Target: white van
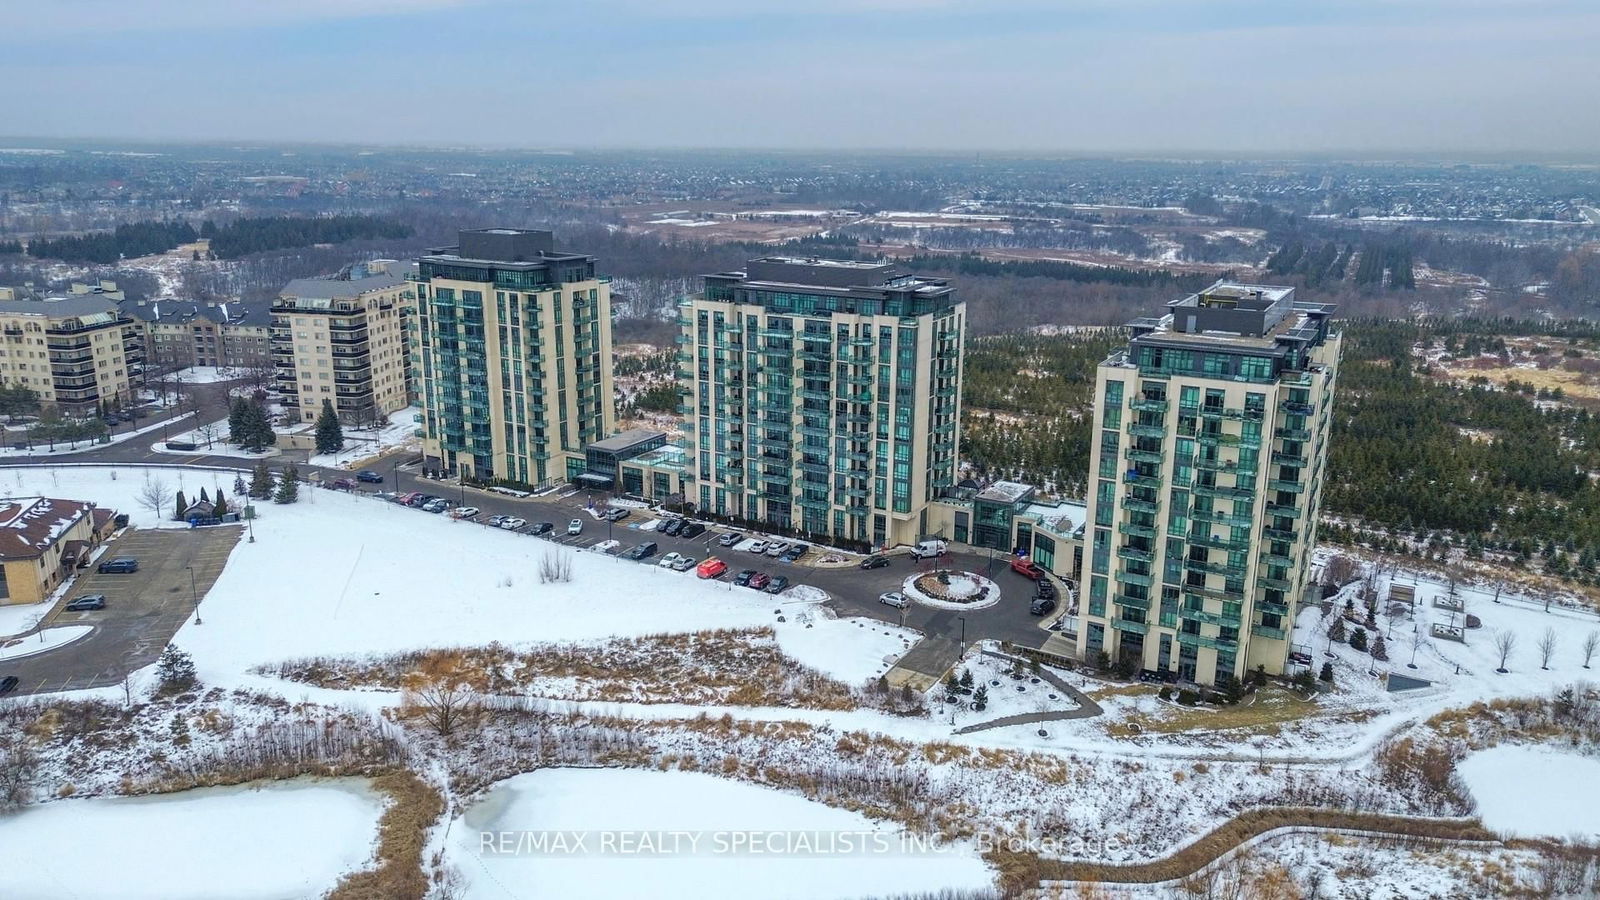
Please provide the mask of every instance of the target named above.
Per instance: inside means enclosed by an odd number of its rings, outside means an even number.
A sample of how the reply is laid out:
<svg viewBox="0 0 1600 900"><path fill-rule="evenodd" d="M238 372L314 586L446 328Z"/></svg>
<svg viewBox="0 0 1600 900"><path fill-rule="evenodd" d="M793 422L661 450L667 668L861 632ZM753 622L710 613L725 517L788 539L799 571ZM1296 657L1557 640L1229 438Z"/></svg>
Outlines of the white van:
<svg viewBox="0 0 1600 900"><path fill-rule="evenodd" d="M947 554L947 543L942 540L926 540L918 543L913 547L911 552L912 556L919 559L934 558Z"/></svg>

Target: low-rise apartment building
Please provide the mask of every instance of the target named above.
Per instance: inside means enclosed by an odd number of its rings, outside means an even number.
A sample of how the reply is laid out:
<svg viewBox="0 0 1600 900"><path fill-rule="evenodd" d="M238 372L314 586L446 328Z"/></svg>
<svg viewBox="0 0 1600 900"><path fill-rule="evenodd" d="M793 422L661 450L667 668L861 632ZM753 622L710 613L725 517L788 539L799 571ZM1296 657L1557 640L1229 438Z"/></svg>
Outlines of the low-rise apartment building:
<svg viewBox="0 0 1600 900"><path fill-rule="evenodd" d="M127 405L132 399L125 331L130 324L113 300L92 294L36 300L0 301L0 383L20 384L37 392L41 405L70 417L94 416L103 406Z"/></svg>
<svg viewBox="0 0 1600 900"><path fill-rule="evenodd" d="M356 424L373 422L410 404L408 319L414 294L412 284L401 274L367 264L330 277L298 279L286 285L272 305L271 345L276 385L288 414L302 421L314 421L328 399L342 420Z"/></svg>
<svg viewBox="0 0 1600 900"><path fill-rule="evenodd" d="M246 369L266 369L273 365L269 333L271 321L270 304L266 302L224 301L195 302L168 298L148 301L123 301L120 306L124 315L136 322L142 355L141 364L153 370L170 370L194 366Z"/></svg>

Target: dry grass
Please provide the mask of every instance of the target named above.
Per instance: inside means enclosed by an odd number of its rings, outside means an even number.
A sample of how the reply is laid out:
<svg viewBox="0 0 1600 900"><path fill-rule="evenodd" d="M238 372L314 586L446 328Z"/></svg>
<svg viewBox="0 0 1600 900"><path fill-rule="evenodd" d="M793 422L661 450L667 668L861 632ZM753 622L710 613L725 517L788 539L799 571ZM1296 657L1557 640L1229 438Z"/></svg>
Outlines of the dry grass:
<svg viewBox="0 0 1600 900"><path fill-rule="evenodd" d="M327 896L329 900L422 900L430 887L423 865L423 853L427 831L444 811L445 803L439 791L408 770L398 770L372 779L372 787L388 796L390 803L379 822L379 841L374 868L346 875Z"/></svg>
<svg viewBox="0 0 1600 900"><path fill-rule="evenodd" d="M1277 734L1284 725L1323 714L1322 708L1313 700L1304 699L1294 692L1277 686L1266 686L1253 693L1254 701L1234 706L1212 707L1186 707L1165 703L1156 715L1131 714L1122 721L1107 725L1105 731L1109 736L1123 738L1149 733L1174 734L1204 731L1237 730L1247 734ZM1140 685L1147 692L1153 694L1156 689Z"/></svg>

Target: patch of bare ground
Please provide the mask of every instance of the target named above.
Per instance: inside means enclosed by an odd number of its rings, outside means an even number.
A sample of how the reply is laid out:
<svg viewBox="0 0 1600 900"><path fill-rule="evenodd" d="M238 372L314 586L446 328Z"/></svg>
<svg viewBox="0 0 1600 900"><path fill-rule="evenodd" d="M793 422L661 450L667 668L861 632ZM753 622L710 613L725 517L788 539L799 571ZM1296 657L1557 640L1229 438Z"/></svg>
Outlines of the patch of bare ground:
<svg viewBox="0 0 1600 900"><path fill-rule="evenodd" d="M547 644L520 649L499 645L408 652L374 659L312 659L289 661L263 670L265 674L329 688L415 689L417 681L453 680L478 693L533 696L560 700L848 710L867 707L905 716L924 713L922 698L910 691L889 691L876 681L855 687L805 666L782 652L770 627L651 635L593 643Z"/></svg>

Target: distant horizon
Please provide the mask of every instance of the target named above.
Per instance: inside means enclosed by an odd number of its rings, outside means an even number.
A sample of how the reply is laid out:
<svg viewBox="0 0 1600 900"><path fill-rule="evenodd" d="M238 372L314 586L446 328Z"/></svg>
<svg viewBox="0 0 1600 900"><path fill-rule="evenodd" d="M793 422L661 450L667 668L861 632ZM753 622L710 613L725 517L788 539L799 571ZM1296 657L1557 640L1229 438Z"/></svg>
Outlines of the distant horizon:
<svg viewBox="0 0 1600 900"><path fill-rule="evenodd" d="M918 158L960 158L989 157L1026 160L1097 160L1119 162L1221 163L1270 161L1309 162L1479 164L1600 166L1600 149L1497 151L1405 149L1247 150L1126 148L1090 149L1003 147L965 148L865 146L611 145L546 146L501 144L413 143L343 140L276 140L261 138L155 138L104 136L0 135L0 156L27 151L115 151L119 148L203 148L243 152L263 150L308 150L569 156L590 153L778 155L899 156Z"/></svg>

